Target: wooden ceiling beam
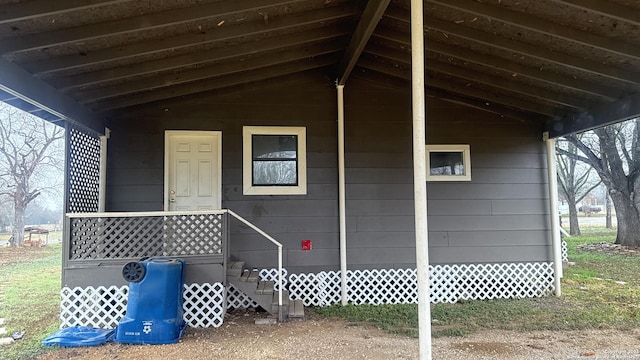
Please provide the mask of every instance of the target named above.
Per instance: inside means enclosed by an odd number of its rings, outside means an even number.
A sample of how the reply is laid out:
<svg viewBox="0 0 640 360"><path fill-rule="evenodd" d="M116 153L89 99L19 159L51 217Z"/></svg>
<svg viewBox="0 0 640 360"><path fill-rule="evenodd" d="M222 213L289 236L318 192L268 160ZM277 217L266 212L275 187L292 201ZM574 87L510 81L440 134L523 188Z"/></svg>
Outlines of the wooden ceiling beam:
<svg viewBox="0 0 640 360"><path fill-rule="evenodd" d="M121 3L129 0L39 0L33 0L31 1L5 4L0 7L0 24L31 19L46 16L58 15L73 11Z"/></svg>
<svg viewBox="0 0 640 360"><path fill-rule="evenodd" d="M530 113L515 109L511 109L498 104L487 104L486 100L477 99L465 97L450 93L443 90L427 86L426 96L484 111L498 115L526 121L543 121L548 119L546 116ZM410 81L386 75L370 69L366 69L356 66L356 70L353 74L353 76L362 80L378 84L395 88L400 91L409 92L410 86Z"/></svg>
<svg viewBox="0 0 640 360"><path fill-rule="evenodd" d="M297 32L277 37L267 37L259 40L226 47L220 47L205 51L194 52L182 55L137 63L121 67L86 73L82 73L70 76L47 79L52 85L59 89L68 90L80 87L99 84L111 81L176 69L183 67L209 63L256 54L262 52L271 51L304 44L311 44L325 40L331 40L339 42L338 38L350 33L348 26L338 25L338 26L313 29L302 32Z"/></svg>
<svg viewBox="0 0 640 360"><path fill-rule="evenodd" d="M426 51L465 61L471 62L500 71L504 71L516 76L523 76L538 81L563 87L572 90L581 92L587 95L598 97L605 101L612 101L620 98L624 96L624 91L619 89L575 78L564 74L548 72L543 69L535 68L514 62L498 57L484 54L466 49L458 46L454 46L435 41L428 41L426 47ZM409 34L404 34L385 26L379 26L373 37L378 37L389 41L398 43L399 46L410 46L410 42L405 40Z"/></svg>
<svg viewBox="0 0 640 360"><path fill-rule="evenodd" d="M284 63L290 63L298 60L307 59L328 54L339 53L344 47L344 43L330 41L312 45L307 44L293 48L262 54L256 54L252 56L236 57L204 67L200 67L190 70L179 72L171 72L151 76L138 80L124 82L116 85L99 87L94 89L81 89L71 95L84 104L151 90L157 91L161 89L186 83L252 70L273 66Z"/></svg>
<svg viewBox="0 0 640 360"><path fill-rule="evenodd" d="M468 13L474 15L485 17L511 25L543 34L577 43L602 50L634 58L640 58L640 47L623 41L574 28L538 18L526 13L513 11L484 3L474 1L462 0L427 0L427 1Z"/></svg>
<svg viewBox="0 0 640 360"><path fill-rule="evenodd" d="M303 0L246 0L242 1L221 1L203 4L185 8L169 10L104 22L90 24L7 39L3 40L0 44L0 51L5 54L45 48L94 39L100 37L117 35L162 27L211 18L217 18L250 11L257 11L264 8L296 2Z"/></svg>
<svg viewBox="0 0 640 360"><path fill-rule="evenodd" d="M262 68L225 76L207 79L207 80L183 84L162 89L161 91L150 91L139 94L130 95L97 103L92 108L97 112L104 112L152 102L214 90L287 75L308 70L334 65L339 58L336 54L328 54L291 63L285 63L266 68Z"/></svg>
<svg viewBox="0 0 640 360"><path fill-rule="evenodd" d="M556 121L549 124L548 129L550 137L554 138L574 133L581 132L608 125L615 123L640 117L640 94L634 94L618 101L605 104L601 104L581 113L567 116L561 121Z"/></svg>
<svg viewBox="0 0 640 360"><path fill-rule="evenodd" d="M202 34L192 34L180 35L158 40L138 42L112 48L88 52L82 56L76 54L72 55L38 61L21 63L20 66L35 74L47 74L65 70L82 68L88 66L135 57L148 55L156 53L199 45L236 39L248 36L263 35L273 32L297 28L303 26L318 24L349 18L358 14L356 7L348 7L330 7L311 12L291 14L285 16L270 18L268 25L263 21L221 27L213 31Z"/></svg>
<svg viewBox="0 0 640 360"><path fill-rule="evenodd" d="M0 89L17 97L56 116L64 119L87 127L101 134L104 134L104 121L91 111L66 95L60 93L54 88L41 80L34 77L29 73L16 65L0 57Z"/></svg>
<svg viewBox="0 0 640 360"><path fill-rule="evenodd" d="M368 0L367 4L356 28L347 47L343 57L340 62L338 68L337 85L344 85L374 31L391 0Z"/></svg>
<svg viewBox="0 0 640 360"><path fill-rule="evenodd" d="M589 106L587 101L581 100L559 93L550 91L546 89L521 83L512 78L495 76L454 65L433 60L426 60L426 68L429 70L498 88L510 92L518 93L562 106L574 108L576 110L584 110ZM364 52L383 58L392 59L393 61L401 63L404 68L410 68L410 54L388 48L384 48L380 46L370 45Z"/></svg>
<svg viewBox="0 0 640 360"><path fill-rule="evenodd" d="M485 100L488 104L495 103L500 104L512 108L556 118L566 115L567 113L558 108L547 105L540 102L532 102L496 93L489 93L486 91L469 86L458 84L440 79L436 77L430 76L425 81L427 87L433 87L453 93L462 94L462 95ZM410 70L399 68L381 63L367 58L363 58L359 61L358 66L388 75L411 81Z"/></svg>
<svg viewBox="0 0 640 360"><path fill-rule="evenodd" d="M620 68L596 62L591 60L557 52L551 52L537 46L518 41L477 30L461 25L441 20L430 16L425 16L425 30L430 29L440 31L450 36L455 36L487 46L532 57L543 61L550 62L566 67L593 74L607 77L614 80L623 82L630 83L636 86L640 83L640 72ZM384 16L397 21L409 22L409 12L395 8L389 8Z"/></svg>
<svg viewBox="0 0 640 360"><path fill-rule="evenodd" d="M620 20L636 25L640 25L640 13L638 10L621 4L603 0L551 0L557 3L571 6L578 9L584 10Z"/></svg>

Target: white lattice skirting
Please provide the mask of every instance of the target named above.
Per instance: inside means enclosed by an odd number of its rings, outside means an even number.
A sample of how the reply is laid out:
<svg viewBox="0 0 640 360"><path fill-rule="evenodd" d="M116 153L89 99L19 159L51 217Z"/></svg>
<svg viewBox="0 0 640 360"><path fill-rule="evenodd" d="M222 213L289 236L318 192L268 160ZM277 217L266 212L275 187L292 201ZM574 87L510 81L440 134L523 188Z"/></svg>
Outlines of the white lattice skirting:
<svg viewBox="0 0 640 360"><path fill-rule="evenodd" d="M512 263L510 264L489 264L443 265L430 266L430 302L435 303L454 303L460 300L506 298L526 298L543 296L554 290L553 263ZM374 304L417 303L417 278L415 269L385 269L381 270L365 270L347 271L347 287L348 301L353 304ZM293 274L289 276L289 290L292 299L302 299L305 306L326 306L341 302L340 279L340 272L329 271L315 274Z"/></svg>
<svg viewBox="0 0 640 360"><path fill-rule="evenodd" d="M64 328L72 326L85 326L105 328L115 328L125 313L129 291L128 286L99 287L73 288L64 287L61 291L61 300L60 327ZM183 318L190 327L218 327L222 325L224 314L224 298L225 292L223 283L185 284L183 292L183 307L184 313Z"/></svg>
<svg viewBox="0 0 640 360"><path fill-rule="evenodd" d="M430 302L435 303L454 303L461 300L481 299L541 297L554 290L553 263L507 263L501 264L430 265ZM112 287L63 288L61 292L61 328L79 325L106 328L114 328L125 313L128 294L128 286ZM347 272L347 285L348 301L353 304L383 304L418 303L416 269L383 269L379 270L356 270ZM224 285L220 283L185 284L183 296L184 319L190 327L218 327L222 324L224 315L225 293ZM283 285L288 286L291 299L302 299L305 306L327 306L341 302L340 272L329 271L312 274L284 274ZM250 308L258 305L249 297L231 284L226 292L228 308ZM277 271L268 268L260 273L262 280L277 280Z"/></svg>

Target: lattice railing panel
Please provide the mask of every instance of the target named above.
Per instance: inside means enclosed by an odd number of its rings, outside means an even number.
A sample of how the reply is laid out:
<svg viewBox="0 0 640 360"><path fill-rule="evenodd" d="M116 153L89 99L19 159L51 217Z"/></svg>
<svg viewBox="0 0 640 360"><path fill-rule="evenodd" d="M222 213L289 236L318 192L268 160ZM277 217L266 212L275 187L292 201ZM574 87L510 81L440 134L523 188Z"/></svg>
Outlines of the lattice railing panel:
<svg viewBox="0 0 640 360"><path fill-rule="evenodd" d="M223 236L224 218L223 214L201 214L197 215L189 215L169 216L165 217L163 237L164 241L163 246L164 251L169 255L174 256L183 254L196 255L202 255L221 254L223 247Z"/></svg>
<svg viewBox="0 0 640 360"><path fill-rule="evenodd" d="M90 134L68 124L67 135L68 148L67 146L67 168L68 172L67 177L67 212L96 212L99 210L100 156L100 138Z"/></svg>
<svg viewBox="0 0 640 360"><path fill-rule="evenodd" d="M70 225L69 256L70 260L105 259L138 258L153 256L221 255L223 250L224 236L224 214L199 214L183 215L108 217L74 217L70 219Z"/></svg>
<svg viewBox="0 0 640 360"><path fill-rule="evenodd" d="M568 252L567 245L566 241L563 240L561 243L561 251L562 261L564 262L568 262Z"/></svg>
<svg viewBox="0 0 640 360"><path fill-rule="evenodd" d="M73 326L86 326L112 329L116 327L120 319L125 316L129 290L128 286L99 287L73 288L64 287L61 291L60 328L65 328ZM225 298L224 300L225 289L223 283L184 284L183 292L183 307L184 311L183 318L189 327L218 327L223 323Z"/></svg>

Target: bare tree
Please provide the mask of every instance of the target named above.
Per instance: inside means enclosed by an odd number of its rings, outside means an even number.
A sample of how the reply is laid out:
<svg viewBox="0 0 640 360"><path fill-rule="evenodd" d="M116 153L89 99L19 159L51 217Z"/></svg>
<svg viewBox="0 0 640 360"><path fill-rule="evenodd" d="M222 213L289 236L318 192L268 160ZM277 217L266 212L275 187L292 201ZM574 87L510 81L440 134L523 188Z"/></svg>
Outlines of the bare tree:
<svg viewBox="0 0 640 360"><path fill-rule="evenodd" d="M23 242L25 219L26 206L48 189L47 178L50 173L59 171L62 165L62 139L64 135L63 129L59 127L35 118L15 108L3 104L0 108L0 195L7 196L13 204L14 213L11 246L21 246Z"/></svg>
<svg viewBox="0 0 640 360"><path fill-rule="evenodd" d="M609 191L617 216L618 223L616 243L628 246L640 246L640 128L640 119L635 119L627 122L612 125L593 130L581 138L576 135L567 136L566 139L576 146L585 156L567 153L569 152L560 151L564 154L591 165L595 170Z"/></svg>
<svg viewBox="0 0 640 360"><path fill-rule="evenodd" d="M580 235L580 230L576 205L583 199L602 182L598 180L593 182L592 173L592 167L581 163L575 157L578 153L576 146L570 142L564 141L558 141L556 146L558 150L557 154L557 173L559 186L559 190L567 201L569 209L569 222L570 226L569 233L572 235ZM568 156L567 153L575 156Z"/></svg>

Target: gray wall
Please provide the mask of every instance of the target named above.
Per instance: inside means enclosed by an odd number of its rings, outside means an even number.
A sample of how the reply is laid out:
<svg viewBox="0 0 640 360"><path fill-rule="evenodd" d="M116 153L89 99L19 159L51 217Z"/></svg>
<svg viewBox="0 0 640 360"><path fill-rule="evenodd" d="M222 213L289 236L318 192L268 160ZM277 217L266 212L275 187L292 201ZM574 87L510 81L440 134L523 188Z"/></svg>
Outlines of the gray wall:
<svg viewBox="0 0 640 360"><path fill-rule="evenodd" d="M330 80L308 72L288 82L273 82L222 93L162 103L113 116L109 124L113 134L109 144L107 211L162 211L163 193L164 130L218 130L223 132L223 207L232 209L284 243L284 264L292 273L339 269L338 236L336 106L335 89ZM428 183L431 257L432 263L461 263L529 261L550 261L551 257L546 182L546 165L540 124L529 124L479 111L428 99L428 143L471 144L472 182ZM353 79L345 88L346 108L346 135L348 259L351 268L402 268L415 266L413 227L411 124L409 94ZM303 196L242 196L242 129L243 125L286 125L307 127L308 194ZM257 267L274 267L276 252L266 240L235 222L231 236L233 254ZM313 240L313 251L301 251L301 240Z"/></svg>

